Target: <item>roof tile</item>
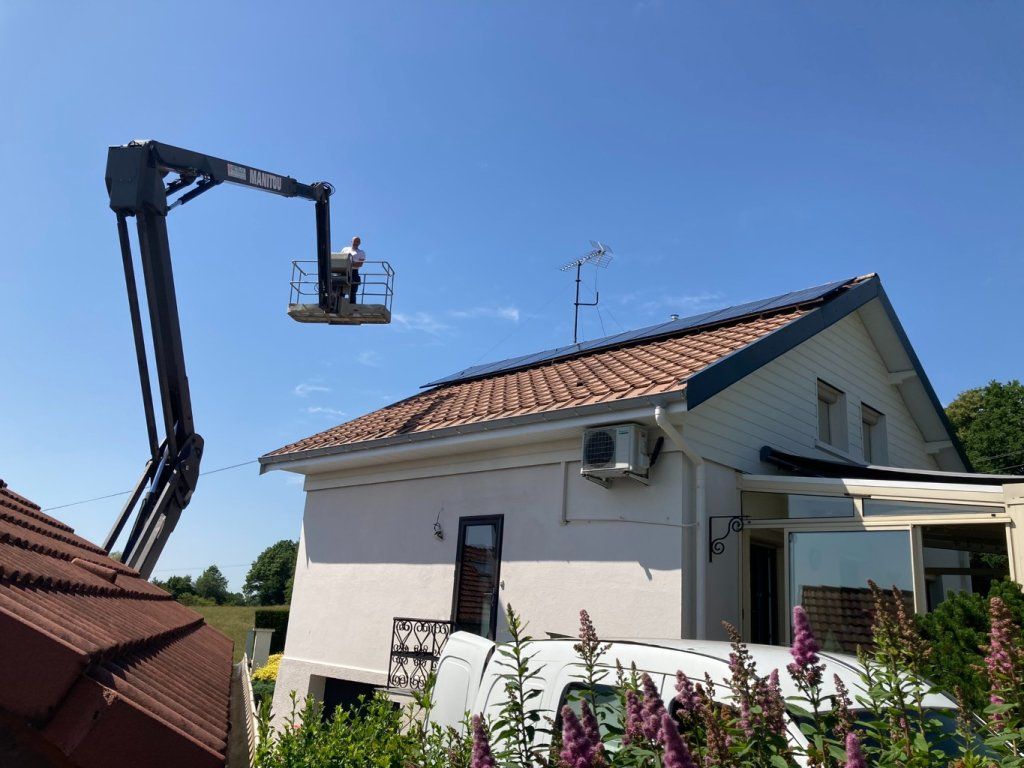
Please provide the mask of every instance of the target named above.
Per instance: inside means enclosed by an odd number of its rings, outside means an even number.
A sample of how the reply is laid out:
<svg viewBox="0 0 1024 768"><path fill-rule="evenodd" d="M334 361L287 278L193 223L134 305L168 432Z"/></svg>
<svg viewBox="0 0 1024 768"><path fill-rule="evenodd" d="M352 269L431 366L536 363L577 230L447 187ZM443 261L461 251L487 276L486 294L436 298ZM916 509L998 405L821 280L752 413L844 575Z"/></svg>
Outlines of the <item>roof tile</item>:
<svg viewBox="0 0 1024 768"><path fill-rule="evenodd" d="M272 452L267 456L282 456L511 417L562 410L582 405L616 402L625 399L684 390L685 380L710 364L792 322L808 312L804 307L787 307L765 316L743 318L724 326L699 329L676 336L590 352L578 357L558 360L486 377L439 386Z"/></svg>
<svg viewBox="0 0 1024 768"><path fill-rule="evenodd" d="M232 644L225 636L205 625L200 615L176 602L163 590L141 578L136 571L107 557L102 550L0 483L0 658L0 713L23 719L25 726L63 752L73 765L88 768L118 764L155 766L224 766L226 752Z"/></svg>

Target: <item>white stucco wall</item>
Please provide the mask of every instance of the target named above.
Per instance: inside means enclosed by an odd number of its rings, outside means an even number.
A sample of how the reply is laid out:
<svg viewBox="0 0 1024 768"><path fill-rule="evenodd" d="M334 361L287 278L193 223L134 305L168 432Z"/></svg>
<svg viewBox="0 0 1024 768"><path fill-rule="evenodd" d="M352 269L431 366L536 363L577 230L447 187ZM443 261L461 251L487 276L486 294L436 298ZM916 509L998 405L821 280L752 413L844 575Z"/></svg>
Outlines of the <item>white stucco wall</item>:
<svg viewBox="0 0 1024 768"><path fill-rule="evenodd" d="M741 600L738 586L741 582L740 556L743 550L740 534L736 532L729 532L729 520L720 518L741 515L741 499L736 472L730 468L708 461L705 466L707 513L714 537L724 537L724 551L710 559L707 568L706 601L707 599L705 638L710 639L727 639L727 635L720 622L728 621L738 628L742 627Z"/></svg>
<svg viewBox="0 0 1024 768"><path fill-rule="evenodd" d="M858 313L854 312L703 403L687 415L686 422L689 438L705 457L746 472L763 473L770 470L759 460L758 453L763 444L788 452L834 460L838 457L817 447L817 382L819 378L846 393L849 457L862 462L861 402L885 415L889 465L933 470L938 468L934 457L927 452L924 438L896 387L890 381L890 374Z"/></svg>
<svg viewBox="0 0 1024 768"><path fill-rule="evenodd" d="M387 467L391 476L407 475L406 479L379 483L374 475L342 475L317 483L330 486L308 492L286 646L275 709L285 705L289 688L308 693L308 676L314 674L384 684L394 616L447 619L451 616L459 517L503 514L500 609L510 602L529 622L531 634L577 632L579 608L587 608L603 636L679 638L684 633L683 548L692 548L692 531L681 526L692 516L682 454L669 448L662 453L649 486L622 479L606 490L579 477L579 441L571 441L544 451L535 449L496 461L485 455L439 464L421 462L413 468ZM439 519L445 533L443 542L433 536L434 519ZM499 621L499 640L504 636L503 621Z"/></svg>
<svg viewBox="0 0 1024 768"><path fill-rule="evenodd" d="M648 488L623 479L608 490L579 477L579 437L583 428L577 425L550 439L533 435L529 445L506 439L502 448L430 459L424 451L384 462L362 453L346 459L348 470L308 475L306 504L287 642L274 704L276 711L287 711L287 692L318 693L324 676L383 685L386 677L394 616L447 619L451 616L459 517L504 514L500 608L510 603L529 621L531 634L576 633L579 608L588 609L603 637L694 637L695 541L708 533L692 528L694 469L668 440ZM859 315L854 313L677 419L691 445L705 458L707 515L730 516L741 513L736 472L770 473L758 456L762 444L800 454L836 458L817 449L817 378L846 392L850 458L861 459L860 407L862 402L885 414L890 465L933 469L937 466ZM707 569L707 637L721 637L721 618L741 626L741 545L735 532ZM651 446L658 435L651 408L636 420L649 426ZM473 451L471 439L461 438L451 450ZM435 518L447 534L442 542L432 535ZM588 424L616 423L614 412ZM715 533L724 534L728 521L722 519Z"/></svg>

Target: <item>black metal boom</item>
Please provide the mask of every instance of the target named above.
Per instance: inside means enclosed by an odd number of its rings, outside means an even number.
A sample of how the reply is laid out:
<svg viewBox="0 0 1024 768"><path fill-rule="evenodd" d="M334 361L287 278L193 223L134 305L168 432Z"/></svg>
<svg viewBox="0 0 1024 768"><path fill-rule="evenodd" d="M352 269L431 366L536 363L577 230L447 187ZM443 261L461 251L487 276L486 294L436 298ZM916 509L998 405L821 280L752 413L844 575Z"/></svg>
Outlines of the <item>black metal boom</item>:
<svg viewBox="0 0 1024 768"><path fill-rule="evenodd" d="M330 197L334 188L327 182L304 184L293 178L153 141L134 141L129 144L109 148L105 178L111 206L116 216L146 418L150 455L140 478L105 540L104 547L109 553L134 511L136 516L123 551L123 561L148 579L184 508L188 505L198 479L204 441L194 428L190 392L186 372L166 223L168 212L225 181L287 197L296 197L315 202L319 303L326 312L335 304L330 269ZM152 346L161 401L164 439L159 443L127 218L135 216L150 322ZM177 177L164 182L171 173Z"/></svg>

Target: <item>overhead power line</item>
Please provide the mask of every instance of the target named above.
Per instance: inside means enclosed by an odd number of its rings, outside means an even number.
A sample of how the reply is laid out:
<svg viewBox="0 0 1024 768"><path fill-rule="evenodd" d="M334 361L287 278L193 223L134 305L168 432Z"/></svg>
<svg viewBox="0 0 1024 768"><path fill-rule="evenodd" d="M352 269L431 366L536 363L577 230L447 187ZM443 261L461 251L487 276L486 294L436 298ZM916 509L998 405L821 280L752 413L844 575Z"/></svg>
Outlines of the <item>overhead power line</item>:
<svg viewBox="0 0 1024 768"><path fill-rule="evenodd" d="M127 490L105 495L54 506L43 508L42 511L47 512L85 504L101 500L104 500L130 494L132 490ZM256 463L258 463L258 459L251 460L210 470L200 473L200 476L204 476L238 468Z"/></svg>

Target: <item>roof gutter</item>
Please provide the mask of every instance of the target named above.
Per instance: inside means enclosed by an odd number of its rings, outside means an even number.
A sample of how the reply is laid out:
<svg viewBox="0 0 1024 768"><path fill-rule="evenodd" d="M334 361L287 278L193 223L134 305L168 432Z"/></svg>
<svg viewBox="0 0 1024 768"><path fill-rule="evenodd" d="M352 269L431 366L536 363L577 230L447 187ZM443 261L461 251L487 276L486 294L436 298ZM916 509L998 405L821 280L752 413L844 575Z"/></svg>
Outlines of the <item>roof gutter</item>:
<svg viewBox="0 0 1024 768"><path fill-rule="evenodd" d="M555 439L562 433L567 437L586 427L621 421L651 421L651 406L662 407L667 413L681 413L686 411L685 395L674 393L583 406L422 432L280 455L267 455L260 457L260 474L277 469L309 475L412 460L480 451L501 443L520 444Z"/></svg>
<svg viewBox="0 0 1024 768"><path fill-rule="evenodd" d="M696 543L694 584L695 588L695 629L696 639L706 639L706 589L708 554L706 550L707 537L706 496L706 466L703 458L685 439L681 433L668 419L668 411L660 405L655 408L654 418L657 425L695 466L695 479L694 498Z"/></svg>

